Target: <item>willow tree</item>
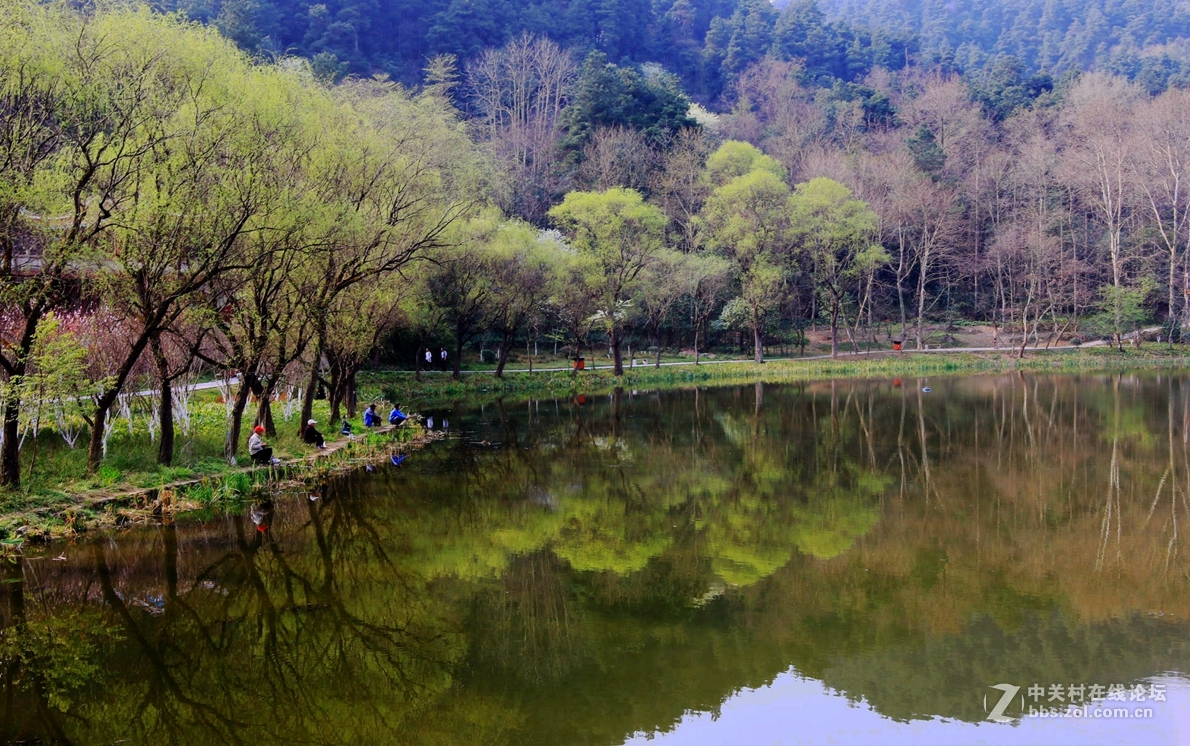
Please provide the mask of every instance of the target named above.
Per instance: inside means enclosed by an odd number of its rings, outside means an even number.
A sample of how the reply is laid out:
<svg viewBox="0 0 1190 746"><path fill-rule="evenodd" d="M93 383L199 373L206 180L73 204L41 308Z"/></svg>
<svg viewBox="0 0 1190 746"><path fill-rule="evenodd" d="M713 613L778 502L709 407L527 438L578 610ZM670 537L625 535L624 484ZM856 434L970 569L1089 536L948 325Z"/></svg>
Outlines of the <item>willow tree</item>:
<svg viewBox="0 0 1190 746"><path fill-rule="evenodd" d="M478 158L455 111L440 92L431 90L414 97L392 82L375 80L347 82L334 90L340 116L326 123L311 174L316 194L331 212L327 240L308 254L297 283L311 321L310 370L300 423L309 419L319 380L319 368L327 345L331 312L340 295L358 284L368 282L401 282L394 274L419 257L451 245L449 229L475 209L484 179Z"/></svg>
<svg viewBox="0 0 1190 746"><path fill-rule="evenodd" d="M358 398L357 373L385 338L406 320L402 308L405 298L413 292L405 283L358 284L339 296L332 311L331 332L328 336L325 352L329 375L327 388L330 407L330 423L339 421L341 407L346 407L347 417L354 417L357 411Z"/></svg>
<svg viewBox="0 0 1190 746"><path fill-rule="evenodd" d="M270 154L275 151L274 135L284 124L261 113L256 89L261 80L247 58L214 32L170 18L139 11L119 17L124 49L133 62L145 61L155 69L142 89L159 104L147 112L142 127L162 136L141 146L135 172L127 181L122 220L95 243L94 278L109 306L126 320L131 334L110 386L93 398L88 470L97 469L105 450L108 413L146 348L184 314L191 300L208 290L217 277L244 264L240 238L258 228L271 192Z"/></svg>
<svg viewBox="0 0 1190 746"><path fill-rule="evenodd" d="M590 284L596 304L596 311L608 333L614 361L614 375L623 375L621 336L625 310L631 302L632 294L645 269L663 249L667 219L660 209L644 202L640 193L630 189L615 188L600 192L570 192L563 202L550 210L550 216L559 227L568 234L572 247L591 260L593 271Z"/></svg>
<svg viewBox="0 0 1190 746"><path fill-rule="evenodd" d="M838 355L838 324L845 296L852 285L888 262L888 253L874 241L878 218L863 201L855 199L847 187L830 179L820 177L796 186L789 202L793 235L809 263L815 286L829 297L832 359Z"/></svg>
<svg viewBox="0 0 1190 746"><path fill-rule="evenodd" d="M336 119L337 110L330 96L303 76L269 66L254 69L254 100L250 130L270 147L259 155L260 213L252 228L239 237L236 250L239 260L219 274L204 299L211 312L215 344L208 361L223 369L240 371L239 385L232 403L224 454L229 460L237 454L243 419L250 394L261 402L255 420L274 436L270 402L284 368L303 354L312 334L303 291L305 261L327 244L334 231L335 212L315 187L311 173L322 128Z"/></svg>
<svg viewBox="0 0 1190 746"><path fill-rule="evenodd" d="M88 252L114 245L109 227L136 223L158 175L164 151L194 149L181 132L206 126L202 118L210 93L197 84L220 74L208 69L213 46L232 54L228 44L175 18L154 15L147 9L109 8L85 19L58 6L44 6L11 0L0 5L0 127L0 247L3 251L0 284L0 300L12 313L0 364L10 381L22 378L39 323L51 307L77 294L79 276L88 267L107 268L107 256L101 253L89 261ZM19 484L17 427L21 405L18 387L8 387L5 403L5 431L0 470L5 485ZM103 415L117 394L109 389L101 395ZM95 452L103 423L97 422L92 440Z"/></svg>

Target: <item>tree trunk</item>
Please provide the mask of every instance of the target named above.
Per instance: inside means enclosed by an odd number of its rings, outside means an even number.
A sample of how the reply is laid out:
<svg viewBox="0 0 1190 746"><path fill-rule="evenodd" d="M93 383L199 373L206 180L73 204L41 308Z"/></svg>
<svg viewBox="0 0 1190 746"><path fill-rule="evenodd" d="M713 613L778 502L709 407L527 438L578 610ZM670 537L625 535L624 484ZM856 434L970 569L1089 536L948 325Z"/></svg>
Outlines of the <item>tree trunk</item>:
<svg viewBox="0 0 1190 746"><path fill-rule="evenodd" d="M308 420L311 419L312 413L313 400L316 395L319 381L319 366L321 358L321 347L320 347L308 379L306 386L305 397L302 406L302 411L299 419L298 428L298 433L299 437L303 434Z"/></svg>
<svg viewBox="0 0 1190 746"><path fill-rule="evenodd" d="M832 295L830 314L831 314L830 326L831 336L831 359L837 359L838 355L838 329L839 301Z"/></svg>
<svg viewBox="0 0 1190 746"><path fill-rule="evenodd" d="M174 456L175 434L171 379L168 362L161 345L159 337L154 337L151 343L152 352L158 375L158 380L160 388L159 423L161 437L158 444L157 463L161 465L171 465Z"/></svg>
<svg viewBox="0 0 1190 746"><path fill-rule="evenodd" d="M173 460L175 443L175 428L171 385L167 383L162 386L159 414L160 439L158 445L157 463L161 465L171 465Z"/></svg>
<svg viewBox="0 0 1190 746"><path fill-rule="evenodd" d="M754 362L759 363L764 363L761 325L760 319L754 315L753 321L754 343Z"/></svg>
<svg viewBox="0 0 1190 746"><path fill-rule="evenodd" d="M348 369L345 379L345 404L347 409L348 417L353 418L356 416L358 408L358 391L356 383L356 370L353 363Z"/></svg>
<svg viewBox="0 0 1190 746"><path fill-rule="evenodd" d="M917 310L915 326L916 347L918 351L923 349L923 322L925 302L925 277L924 273L925 269L924 261L923 259L921 271L922 273L919 277L918 287Z"/></svg>
<svg viewBox="0 0 1190 746"><path fill-rule="evenodd" d="M511 334L505 333L502 338L501 343L498 349L499 354L497 368L495 374L496 378L502 378L503 373L512 344ZM531 365L531 357L530 359L530 367Z"/></svg>
<svg viewBox="0 0 1190 746"><path fill-rule="evenodd" d="M22 402L17 387L11 386L4 403L3 443L0 447L0 484L17 490L21 485L19 452L20 448L19 435L19 417ZM25 320L24 327L19 346L14 351L14 361L9 372L10 381L23 377L27 371L27 364L41 317L41 309L33 308Z"/></svg>
<svg viewBox="0 0 1190 746"><path fill-rule="evenodd" d="M907 318L904 294L905 252L905 240L903 234L899 239L899 261L896 273L896 285L900 316L901 327L900 338L903 342L906 338L907 328Z"/></svg>
<svg viewBox="0 0 1190 746"><path fill-rule="evenodd" d="M328 402L330 409L329 420L330 424L339 423L345 383L341 365L338 361L332 361L330 365L330 381L328 391Z"/></svg>
<svg viewBox="0 0 1190 746"><path fill-rule="evenodd" d="M659 369L661 362L662 352L662 348L660 335L659 330L655 338L655 343L657 347L657 351L655 363L655 368Z"/></svg>
<svg viewBox="0 0 1190 746"><path fill-rule="evenodd" d="M103 433L109 409L111 405L111 401L104 401L108 398L104 395L97 403L92 418L88 452L88 462L87 471L92 474L97 471L103 456Z"/></svg>
<svg viewBox="0 0 1190 746"><path fill-rule="evenodd" d="M266 437L276 438L276 430L271 408L271 401L276 385L276 376L269 376L263 383L256 416L253 424L264 426Z"/></svg>
<svg viewBox="0 0 1190 746"><path fill-rule="evenodd" d="M456 380L461 379L461 354L463 347L463 335L460 331L456 336L456 346L455 357L453 363L452 377Z"/></svg>
<svg viewBox="0 0 1190 746"><path fill-rule="evenodd" d="M3 444L0 450L0 482L11 489L19 489L21 481L19 455L19 423L20 397L16 387L10 387L5 403L3 429ZM23 375L23 371L15 375Z"/></svg>
<svg viewBox="0 0 1190 746"><path fill-rule="evenodd" d="M248 373L241 373L241 381L234 400L224 453L226 459L230 460L235 457L238 451L239 439L242 429L242 419L251 389Z"/></svg>
<svg viewBox="0 0 1190 746"><path fill-rule="evenodd" d="M117 399L126 382L129 375L152 338L159 332L167 308L159 308L157 314L145 321L145 327L130 348L111 385L96 401L93 417L88 451L87 474L94 474L98 469L103 456L103 430L110 409Z"/></svg>
<svg viewBox="0 0 1190 746"><path fill-rule="evenodd" d="M621 350L621 344L618 327L613 326L611 330L611 337L614 367L613 365L613 372L615 376L623 376L623 362Z"/></svg>
<svg viewBox="0 0 1190 746"><path fill-rule="evenodd" d="M699 324L695 322L694 329L694 337L693 344L694 348L695 364L700 365L699 344Z"/></svg>
<svg viewBox="0 0 1190 746"><path fill-rule="evenodd" d="M415 380L419 382L421 381L421 365L424 358L425 348L424 344L419 346L415 355Z"/></svg>

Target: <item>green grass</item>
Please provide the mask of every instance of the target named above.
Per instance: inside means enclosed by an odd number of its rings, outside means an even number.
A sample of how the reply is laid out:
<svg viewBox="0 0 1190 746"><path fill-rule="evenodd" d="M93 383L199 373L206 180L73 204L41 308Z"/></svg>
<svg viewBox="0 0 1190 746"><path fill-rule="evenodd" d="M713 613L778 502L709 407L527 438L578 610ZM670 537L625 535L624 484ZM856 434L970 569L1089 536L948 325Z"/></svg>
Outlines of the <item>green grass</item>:
<svg viewBox="0 0 1190 746"><path fill-rule="evenodd" d="M209 392L201 392L191 399L191 427L184 433L180 421L177 427L174 465L164 466L156 464L157 444L150 436L146 420L148 412L134 408L131 427L126 419L119 417L108 442L108 456L95 474L86 474L87 444L85 431L72 449L52 427L44 427L36 438L29 434L21 452L22 488L0 490L0 540L9 535L14 528L31 523L53 529L62 523L93 518L81 505L82 496L117 494L156 488L188 480L198 480L195 494L184 497L203 504L226 503L229 496L245 493L246 486L238 482L251 473L267 474L267 470L241 471L249 462L245 445L252 419L246 417L237 465L230 464L223 456L227 419L225 405ZM278 406L274 411L278 434L269 441L279 459L297 459L312 454L315 449L301 442L297 432L297 413L286 423ZM339 440L339 424L330 425L327 401L314 402L314 416L330 444ZM369 447L377 436L358 437L356 451ZM351 420L356 433L365 432L360 415Z"/></svg>

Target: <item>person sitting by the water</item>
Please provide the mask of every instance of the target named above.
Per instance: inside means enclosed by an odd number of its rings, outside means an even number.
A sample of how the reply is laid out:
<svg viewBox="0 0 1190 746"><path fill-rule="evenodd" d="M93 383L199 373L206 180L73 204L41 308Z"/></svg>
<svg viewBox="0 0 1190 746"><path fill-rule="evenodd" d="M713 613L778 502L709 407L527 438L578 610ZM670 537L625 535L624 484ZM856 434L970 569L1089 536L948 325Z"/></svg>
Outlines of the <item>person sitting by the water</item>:
<svg viewBox="0 0 1190 746"><path fill-rule="evenodd" d="M379 426L381 423L376 407L376 403L371 403L365 411L363 417L363 421L365 426L370 428Z"/></svg>
<svg viewBox="0 0 1190 746"><path fill-rule="evenodd" d="M259 465L264 465L272 463L273 459L273 449L264 443L263 436L265 431L264 427L260 425L256 425L253 430L248 442L248 448L249 454L253 463Z"/></svg>
<svg viewBox="0 0 1190 746"><path fill-rule="evenodd" d="M317 421L309 419L303 432L303 441L308 444L321 448L325 448L325 441L324 436L314 427Z"/></svg>
<svg viewBox="0 0 1190 746"><path fill-rule="evenodd" d="M409 418L396 406L394 406L388 417L388 420L391 425L399 425Z"/></svg>
<svg viewBox="0 0 1190 746"><path fill-rule="evenodd" d="M352 436L353 432L352 427L349 421L345 417L342 421L341 435Z"/></svg>

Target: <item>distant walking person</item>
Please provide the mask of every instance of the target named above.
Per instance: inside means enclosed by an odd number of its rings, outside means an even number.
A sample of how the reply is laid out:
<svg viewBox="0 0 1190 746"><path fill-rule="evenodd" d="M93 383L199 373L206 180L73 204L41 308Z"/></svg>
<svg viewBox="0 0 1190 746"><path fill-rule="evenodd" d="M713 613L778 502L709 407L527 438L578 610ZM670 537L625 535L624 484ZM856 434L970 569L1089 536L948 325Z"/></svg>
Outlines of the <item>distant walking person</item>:
<svg viewBox="0 0 1190 746"><path fill-rule="evenodd" d="M265 444L262 437L265 431L264 426L256 425L248 442L248 449L252 462L257 465L266 465L273 462L273 449Z"/></svg>
<svg viewBox="0 0 1190 746"><path fill-rule="evenodd" d="M303 441L308 444L313 445L320 449L325 447L325 441L324 437L315 427L316 421L312 419L308 420L305 428L303 431Z"/></svg>
<svg viewBox="0 0 1190 746"><path fill-rule="evenodd" d="M441 369L446 372L447 368L447 361L448 355L447 351L444 347L441 348L439 353Z"/></svg>
<svg viewBox="0 0 1190 746"><path fill-rule="evenodd" d="M433 370L434 358L432 350L427 348L425 352L425 361L427 370Z"/></svg>

